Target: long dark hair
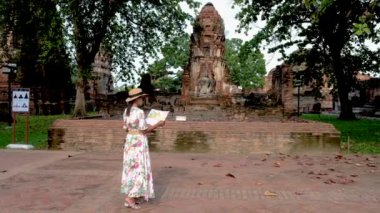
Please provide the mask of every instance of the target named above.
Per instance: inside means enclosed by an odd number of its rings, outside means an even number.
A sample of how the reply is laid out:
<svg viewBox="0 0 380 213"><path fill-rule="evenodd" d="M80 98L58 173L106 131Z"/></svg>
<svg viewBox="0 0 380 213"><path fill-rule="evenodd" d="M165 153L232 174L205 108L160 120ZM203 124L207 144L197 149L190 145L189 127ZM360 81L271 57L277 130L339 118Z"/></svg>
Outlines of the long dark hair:
<svg viewBox="0 0 380 213"><path fill-rule="evenodd" d="M137 98L137 99L130 101L127 106L127 110L126 115L129 117L131 109L131 107L132 107L134 102L140 98Z"/></svg>

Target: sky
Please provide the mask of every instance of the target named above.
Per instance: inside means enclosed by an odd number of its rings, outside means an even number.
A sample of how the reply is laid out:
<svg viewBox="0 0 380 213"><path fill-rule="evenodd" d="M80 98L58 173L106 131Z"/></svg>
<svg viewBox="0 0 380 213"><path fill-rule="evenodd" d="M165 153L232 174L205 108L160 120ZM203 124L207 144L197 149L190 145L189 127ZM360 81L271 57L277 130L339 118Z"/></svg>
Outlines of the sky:
<svg viewBox="0 0 380 213"><path fill-rule="evenodd" d="M233 0L198 0L198 2L201 2L201 6L199 12L203 6L209 2L212 3L222 18L224 22L225 26L225 35L227 39L235 38L239 38L246 41L252 38L260 29L260 27L264 27L264 23L257 23L253 24L253 29L246 35L243 33L236 33L239 23L239 21L235 17L239 10L236 6L232 10ZM282 64L277 60L281 57L279 53L268 53L264 50L261 50L264 55L264 57L266 64L266 71L268 72L277 65ZM192 26L188 26L187 33L192 34Z"/></svg>

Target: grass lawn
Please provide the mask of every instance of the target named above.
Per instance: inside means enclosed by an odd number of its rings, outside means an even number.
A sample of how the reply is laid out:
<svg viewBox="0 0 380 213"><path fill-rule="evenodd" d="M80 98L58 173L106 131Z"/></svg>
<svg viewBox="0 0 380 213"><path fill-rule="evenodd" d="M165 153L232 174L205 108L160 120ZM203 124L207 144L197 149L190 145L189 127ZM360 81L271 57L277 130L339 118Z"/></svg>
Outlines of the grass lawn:
<svg viewBox="0 0 380 213"><path fill-rule="evenodd" d="M328 115L305 114L300 118L307 120L311 120L329 123L333 124L337 130L341 132L341 146L346 149L349 148L349 151L357 153L373 153L380 154L380 120L370 119L361 119L349 121L338 120L336 116Z"/></svg>
<svg viewBox="0 0 380 213"><path fill-rule="evenodd" d="M33 145L37 149L47 149L48 145L47 140L48 142L48 129L56 119L60 119L71 118L71 115L59 115L45 116L41 116L29 115L29 131L28 138L29 144ZM0 148L5 148L8 144L12 143L12 126L8 126L8 124L4 122L0 122ZM26 116L22 114L18 114L16 118L17 118L16 130L15 139L15 143L19 143L24 144L25 138L25 128Z"/></svg>

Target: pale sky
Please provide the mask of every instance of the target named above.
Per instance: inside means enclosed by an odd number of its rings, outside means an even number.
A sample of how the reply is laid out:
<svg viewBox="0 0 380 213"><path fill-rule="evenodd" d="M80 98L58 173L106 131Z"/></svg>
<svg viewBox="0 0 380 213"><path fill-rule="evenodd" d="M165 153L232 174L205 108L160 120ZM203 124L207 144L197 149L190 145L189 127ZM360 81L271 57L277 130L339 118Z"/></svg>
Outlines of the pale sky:
<svg viewBox="0 0 380 213"><path fill-rule="evenodd" d="M239 38L245 41L250 39L261 29L259 28L265 25L262 23L256 23L252 25L253 27L251 31L246 36L244 33L240 33L240 34L236 32L239 22L235 17L239 10L236 6L232 10L233 0L198 0L198 2L201 2L201 7L199 8L199 12L203 6L209 2L211 2L214 6L224 21L225 27L225 35L227 39L235 38ZM281 54L277 53L272 53L268 54L265 50L262 50L264 57L266 65L266 71L268 72L277 65L282 64L278 60ZM187 27L187 31L190 35L192 32L192 26Z"/></svg>

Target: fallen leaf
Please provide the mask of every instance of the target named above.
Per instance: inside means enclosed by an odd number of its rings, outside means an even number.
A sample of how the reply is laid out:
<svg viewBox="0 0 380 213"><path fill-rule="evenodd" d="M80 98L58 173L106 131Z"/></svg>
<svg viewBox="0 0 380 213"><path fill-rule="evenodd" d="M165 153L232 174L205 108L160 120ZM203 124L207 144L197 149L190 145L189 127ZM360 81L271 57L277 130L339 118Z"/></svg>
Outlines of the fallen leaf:
<svg viewBox="0 0 380 213"><path fill-rule="evenodd" d="M378 167L374 164L368 163L367 166L370 167Z"/></svg>
<svg viewBox="0 0 380 213"><path fill-rule="evenodd" d="M307 165L310 166L315 165L311 162L304 163Z"/></svg>
<svg viewBox="0 0 380 213"><path fill-rule="evenodd" d="M267 191L264 192L264 195L267 196L277 196L277 193L276 192L272 192L267 190Z"/></svg>
<svg viewBox="0 0 380 213"><path fill-rule="evenodd" d="M343 155L337 155L336 154L335 159L343 159Z"/></svg>
<svg viewBox="0 0 380 213"><path fill-rule="evenodd" d="M277 161L272 165L275 167L280 167L281 165L281 163Z"/></svg>
<svg viewBox="0 0 380 213"><path fill-rule="evenodd" d="M2 170L1 173L3 173L7 172L7 170Z"/></svg>
<svg viewBox="0 0 380 213"><path fill-rule="evenodd" d="M339 183L342 184L347 184L355 182L353 181L355 180L344 178L343 178L339 180Z"/></svg>
<svg viewBox="0 0 380 213"><path fill-rule="evenodd" d="M334 180L330 179L327 180L323 183L328 184L333 184L331 183L335 184L336 182Z"/></svg>
<svg viewBox="0 0 380 213"><path fill-rule="evenodd" d="M327 175L329 175L325 172L319 172L318 175L323 175L321 176Z"/></svg>
<svg viewBox="0 0 380 213"><path fill-rule="evenodd" d="M195 160L195 158L191 158L191 160Z"/></svg>
<svg viewBox="0 0 380 213"><path fill-rule="evenodd" d="M213 167L222 167L222 164L220 163L213 165Z"/></svg>
<svg viewBox="0 0 380 213"><path fill-rule="evenodd" d="M229 173L225 175L228 177L236 178L233 174Z"/></svg>
<svg viewBox="0 0 380 213"><path fill-rule="evenodd" d="M203 185L203 184L199 182L199 183L196 184L198 185Z"/></svg>
<svg viewBox="0 0 380 213"><path fill-rule="evenodd" d="M172 168L172 166L166 166L163 168Z"/></svg>
<svg viewBox="0 0 380 213"><path fill-rule="evenodd" d="M357 166L361 166L361 164L359 163L354 164Z"/></svg>
<svg viewBox="0 0 380 213"><path fill-rule="evenodd" d="M259 186L263 184L262 182L258 181L256 181L256 185Z"/></svg>
<svg viewBox="0 0 380 213"><path fill-rule="evenodd" d="M303 195L305 193L301 192L295 192L296 195Z"/></svg>
<svg viewBox="0 0 380 213"><path fill-rule="evenodd" d="M332 168L330 168L327 170L334 171L336 170Z"/></svg>
<svg viewBox="0 0 380 213"><path fill-rule="evenodd" d="M265 158L260 161L266 161L268 159Z"/></svg>
<svg viewBox="0 0 380 213"><path fill-rule="evenodd" d="M72 157L72 155L68 155L68 158Z"/></svg>
<svg viewBox="0 0 380 213"><path fill-rule="evenodd" d="M203 166L208 164L209 163L205 162L201 164Z"/></svg>
<svg viewBox="0 0 380 213"><path fill-rule="evenodd" d="M353 177L357 177L359 176L355 174L353 174L349 176Z"/></svg>
<svg viewBox="0 0 380 213"><path fill-rule="evenodd" d="M311 171L307 174L311 175L314 174L314 173L315 172Z"/></svg>

